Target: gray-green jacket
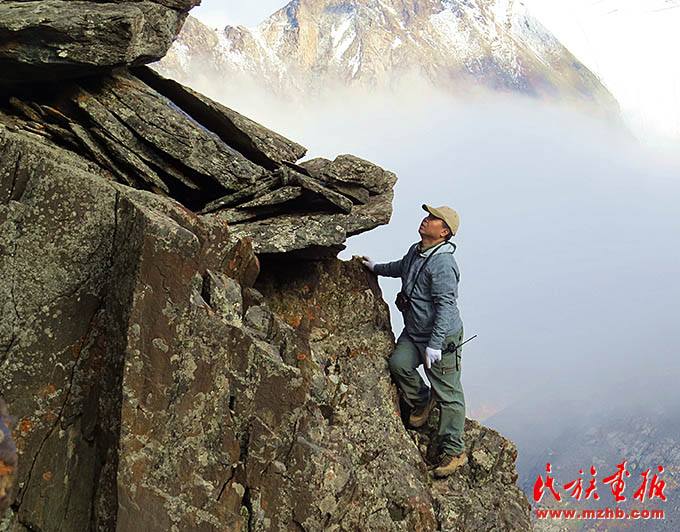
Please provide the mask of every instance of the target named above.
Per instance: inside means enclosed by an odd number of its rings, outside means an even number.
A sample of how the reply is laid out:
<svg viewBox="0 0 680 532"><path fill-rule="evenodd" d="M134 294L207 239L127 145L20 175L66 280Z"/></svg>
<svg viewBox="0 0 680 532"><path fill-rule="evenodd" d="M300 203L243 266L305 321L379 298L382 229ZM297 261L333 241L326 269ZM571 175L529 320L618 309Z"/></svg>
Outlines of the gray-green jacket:
<svg viewBox="0 0 680 532"><path fill-rule="evenodd" d="M378 275L402 278L402 291L407 295L411 295L411 307L404 315L405 332L417 343L427 343L430 348L441 350L445 337L459 332L463 325L457 305L459 273L458 266L453 256L456 246L450 242L444 242L422 252L419 251L419 243L412 245L405 256L397 261L375 265L374 272ZM420 273L416 282L416 277L428 256L434 253Z"/></svg>

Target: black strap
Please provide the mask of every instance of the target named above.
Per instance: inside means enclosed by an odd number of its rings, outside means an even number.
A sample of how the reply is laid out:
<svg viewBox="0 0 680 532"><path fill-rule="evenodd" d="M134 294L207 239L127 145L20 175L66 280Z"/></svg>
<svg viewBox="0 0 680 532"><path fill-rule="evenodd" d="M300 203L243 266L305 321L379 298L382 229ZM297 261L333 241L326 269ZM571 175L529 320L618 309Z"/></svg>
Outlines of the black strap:
<svg viewBox="0 0 680 532"><path fill-rule="evenodd" d="M432 251L427 257L421 266L416 275L414 279L412 287L408 297L410 301L414 290L417 283L418 278L420 274L429 260L436 252L440 248L444 245L449 243L448 241L444 241L438 246L434 249ZM415 258L414 257L409 265L409 272ZM416 253L420 253L418 250ZM455 268L454 271L455 273Z"/></svg>

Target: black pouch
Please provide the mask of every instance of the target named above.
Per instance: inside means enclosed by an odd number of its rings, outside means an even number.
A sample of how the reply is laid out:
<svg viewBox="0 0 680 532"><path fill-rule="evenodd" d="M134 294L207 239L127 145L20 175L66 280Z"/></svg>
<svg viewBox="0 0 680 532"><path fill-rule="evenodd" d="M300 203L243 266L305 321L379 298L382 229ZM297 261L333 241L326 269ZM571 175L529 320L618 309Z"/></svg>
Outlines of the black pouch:
<svg viewBox="0 0 680 532"><path fill-rule="evenodd" d="M426 264L439 248L448 243L448 241L445 241L432 251L425 260L416 274L411 289L410 294L407 296L403 289L404 287L402 284L402 289L397 295L395 302L395 304L400 312L405 313L410 309L410 296L412 296L418 279ZM414 259L412 259L408 269L410 269Z"/></svg>
<svg viewBox="0 0 680 532"><path fill-rule="evenodd" d="M407 295L401 290L397 295L395 302L396 306L400 312L404 313L408 310L410 305L410 301Z"/></svg>

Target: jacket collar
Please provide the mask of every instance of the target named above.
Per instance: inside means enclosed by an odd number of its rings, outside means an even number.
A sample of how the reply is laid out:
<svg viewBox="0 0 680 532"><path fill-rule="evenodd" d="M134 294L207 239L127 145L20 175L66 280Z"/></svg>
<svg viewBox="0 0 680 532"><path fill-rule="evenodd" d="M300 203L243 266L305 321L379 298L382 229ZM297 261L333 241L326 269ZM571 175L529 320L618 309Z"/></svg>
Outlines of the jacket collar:
<svg viewBox="0 0 680 532"><path fill-rule="evenodd" d="M456 245L452 242L448 241L444 241L428 248L424 250L421 249L422 242L417 244L417 250L421 257L427 257L433 253L440 253L447 252L452 253L456 250Z"/></svg>

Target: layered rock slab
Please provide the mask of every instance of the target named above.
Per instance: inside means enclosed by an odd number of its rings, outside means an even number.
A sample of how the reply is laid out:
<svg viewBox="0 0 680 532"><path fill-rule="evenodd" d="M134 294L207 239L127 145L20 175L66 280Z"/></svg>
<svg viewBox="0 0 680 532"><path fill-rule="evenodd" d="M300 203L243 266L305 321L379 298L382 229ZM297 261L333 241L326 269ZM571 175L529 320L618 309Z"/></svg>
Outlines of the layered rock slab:
<svg viewBox="0 0 680 532"><path fill-rule="evenodd" d="M164 56L181 28L189 8L197 2L142 2L103 3L79 1L43 0L27 2L1 2L0 7L0 66L4 72L0 83L22 83L82 76L116 66L143 64L157 60Z"/></svg>
<svg viewBox="0 0 680 532"><path fill-rule="evenodd" d="M252 238L256 253L277 254L293 251L308 257L333 256L342 248L347 237L389 222L396 175L364 160L350 155L339 155L335 160L319 159L297 164L296 159L306 151L303 147L219 104L144 69L134 70L153 83L153 88L125 69L119 69L106 76L64 83L57 91L40 91L39 87L20 96L6 95L3 121L9 125L44 137L90 160L123 184L174 198L193 210L203 214L213 214L230 225L235 236ZM181 109L167 96L158 92L154 87L175 98L191 115ZM4 105L0 93L0 113Z"/></svg>

